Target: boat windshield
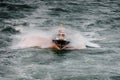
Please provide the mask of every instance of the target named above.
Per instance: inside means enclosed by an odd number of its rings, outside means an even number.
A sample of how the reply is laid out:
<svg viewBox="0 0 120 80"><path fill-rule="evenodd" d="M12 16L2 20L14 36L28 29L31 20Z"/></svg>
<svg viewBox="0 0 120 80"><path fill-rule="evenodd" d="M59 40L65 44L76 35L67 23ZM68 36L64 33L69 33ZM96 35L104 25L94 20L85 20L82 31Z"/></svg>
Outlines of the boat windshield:
<svg viewBox="0 0 120 80"><path fill-rule="evenodd" d="M56 36L60 36L65 37L65 34L59 34Z"/></svg>

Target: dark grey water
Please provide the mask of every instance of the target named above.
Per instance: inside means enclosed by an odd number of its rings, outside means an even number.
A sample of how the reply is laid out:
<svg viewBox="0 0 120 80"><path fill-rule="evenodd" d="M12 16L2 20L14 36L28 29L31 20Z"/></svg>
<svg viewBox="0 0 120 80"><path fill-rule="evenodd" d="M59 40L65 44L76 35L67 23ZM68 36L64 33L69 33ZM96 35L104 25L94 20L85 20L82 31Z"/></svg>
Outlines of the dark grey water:
<svg viewBox="0 0 120 80"><path fill-rule="evenodd" d="M0 80L120 80L120 35L119 37L120 31L120 1L118 0L0 0ZM60 24L61 22L68 28L71 30L78 31L71 36L73 36L79 32L81 32L83 36L89 38L93 42L100 45L102 47L96 48L89 48L78 50L73 50L59 51L48 49L32 48L14 49L8 48L12 45L16 45L17 44L13 44L13 36L17 33L14 29L20 28L19 29L23 30L25 30L32 33L32 29L45 30L47 33L47 31L52 29ZM11 28L7 27L12 27L12 30Z"/></svg>

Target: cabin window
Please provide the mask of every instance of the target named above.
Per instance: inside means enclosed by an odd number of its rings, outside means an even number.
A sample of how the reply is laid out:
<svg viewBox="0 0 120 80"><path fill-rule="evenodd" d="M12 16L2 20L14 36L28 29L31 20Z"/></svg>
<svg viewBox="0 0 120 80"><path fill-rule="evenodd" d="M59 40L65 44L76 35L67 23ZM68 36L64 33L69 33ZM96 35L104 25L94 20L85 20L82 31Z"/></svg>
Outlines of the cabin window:
<svg viewBox="0 0 120 80"><path fill-rule="evenodd" d="M66 35L64 34L59 34L56 36L60 36L59 37L61 36L64 37Z"/></svg>
<svg viewBox="0 0 120 80"><path fill-rule="evenodd" d="M63 38L65 35L66 34L62 34Z"/></svg>

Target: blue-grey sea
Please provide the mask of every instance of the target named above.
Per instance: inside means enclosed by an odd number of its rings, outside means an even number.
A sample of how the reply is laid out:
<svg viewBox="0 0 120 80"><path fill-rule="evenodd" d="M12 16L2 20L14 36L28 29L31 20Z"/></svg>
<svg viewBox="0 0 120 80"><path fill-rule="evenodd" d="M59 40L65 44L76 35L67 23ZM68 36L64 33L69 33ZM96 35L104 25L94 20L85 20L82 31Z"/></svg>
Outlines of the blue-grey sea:
<svg viewBox="0 0 120 80"><path fill-rule="evenodd" d="M120 0L0 0L0 80L120 80ZM68 32L68 36L72 39L69 39L77 43L73 45L79 45L78 43L88 44L88 41L80 41L82 35L85 39L94 44L91 44L92 47L82 48L83 49L61 50L55 50L46 48L46 44L41 48L35 47L31 47L40 44L34 42L40 41L44 41L44 39L39 38L37 41L35 35L43 35L47 37L52 36L60 24L62 24ZM29 40L26 41L25 43L23 38L21 41L21 37ZM33 35L35 37L29 37ZM19 43L19 48L18 46Z"/></svg>

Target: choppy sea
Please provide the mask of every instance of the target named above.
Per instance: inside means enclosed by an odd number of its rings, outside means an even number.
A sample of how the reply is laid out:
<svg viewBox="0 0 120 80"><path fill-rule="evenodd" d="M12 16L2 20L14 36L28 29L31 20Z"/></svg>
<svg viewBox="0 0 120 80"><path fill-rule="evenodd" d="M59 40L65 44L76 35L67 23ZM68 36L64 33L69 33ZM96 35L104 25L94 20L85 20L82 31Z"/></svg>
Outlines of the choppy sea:
<svg viewBox="0 0 120 80"><path fill-rule="evenodd" d="M0 80L120 80L120 0L0 0ZM66 31L68 37L75 47L75 49L69 50L62 50L60 51L47 48L49 46L47 41L52 39L50 38L55 35L56 31L62 23ZM91 47L81 48L85 46L89 46ZM38 45L40 47L34 47Z"/></svg>

